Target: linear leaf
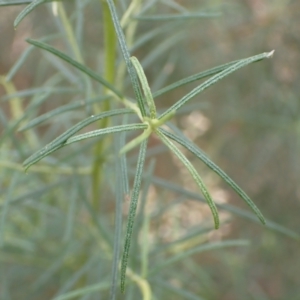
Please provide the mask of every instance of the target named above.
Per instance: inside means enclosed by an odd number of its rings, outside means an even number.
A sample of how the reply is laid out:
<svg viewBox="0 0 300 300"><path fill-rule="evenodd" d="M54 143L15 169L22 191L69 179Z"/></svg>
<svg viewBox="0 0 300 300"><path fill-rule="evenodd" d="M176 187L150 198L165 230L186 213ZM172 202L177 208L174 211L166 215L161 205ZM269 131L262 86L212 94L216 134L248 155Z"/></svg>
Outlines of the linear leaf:
<svg viewBox="0 0 300 300"><path fill-rule="evenodd" d="M20 56L15 62L9 71L6 76L6 80L9 81L11 81L19 69L26 60L29 55L35 47L32 45L31 45L25 49L21 54ZM62 36L62 33L55 33L57 34L52 34L44 37L40 40L42 41L48 41Z"/></svg>
<svg viewBox="0 0 300 300"><path fill-rule="evenodd" d="M173 14L167 14L147 15L141 15L135 16L132 18L138 20L143 21L177 21L193 19L208 18L217 17L221 15L221 13L207 13L203 12L201 13L193 13Z"/></svg>
<svg viewBox="0 0 300 300"><path fill-rule="evenodd" d="M141 37L137 37L130 49L129 48L130 52L133 52L153 39L158 36L165 33L165 34L169 34L166 32L169 30L174 30L174 24L170 23L167 23L162 26L152 29L148 32L145 32Z"/></svg>
<svg viewBox="0 0 300 300"><path fill-rule="evenodd" d="M116 181L115 206L115 220L114 222L115 226L114 235L113 252L112 271L112 275L110 292L110 296L109 300L115 300L116 298L118 277L119 264L120 248L122 237L122 212L124 196L129 195L129 191L127 190L128 180L128 175L124 176L124 160L125 156L123 155L119 158L119 153L120 148L124 146L125 140L125 135L123 131L121 134L115 136L114 143L115 152L114 154L117 159L115 161ZM126 167L126 161L125 164Z"/></svg>
<svg viewBox="0 0 300 300"><path fill-rule="evenodd" d="M83 296L88 295L97 291L100 291L109 289L110 285L110 282L101 282L100 284L96 284L87 286L83 288L77 289L75 290L56 297L52 300L67 300L77 298L81 296Z"/></svg>
<svg viewBox="0 0 300 300"><path fill-rule="evenodd" d="M108 117L121 114L131 113L134 112L130 109L120 109L116 110L105 112L98 115L91 116L78 123L59 136L51 142L41 149L33 154L27 159L24 161L23 165L26 171L29 167L48 155L62 147L63 147L67 140L76 133L85 127L94 122L102 119Z"/></svg>
<svg viewBox="0 0 300 300"><path fill-rule="evenodd" d="M25 9L21 11L21 12L17 17L14 22L14 28L16 28L23 19L32 11L39 5L45 2L47 2L47 0L33 0Z"/></svg>
<svg viewBox="0 0 300 300"><path fill-rule="evenodd" d="M0 0L0 6L5 6L20 5L30 4L33 0L10 0L4 1L6 0Z"/></svg>
<svg viewBox="0 0 300 300"><path fill-rule="evenodd" d="M95 102L104 101L109 98L111 97L107 96L105 97L99 97L87 100L83 100L79 102L65 105L59 107L50 111L35 118L30 121L25 125L18 130L20 131L24 131L41 124L42 123L48 120L53 117L63 113L69 111L79 108L84 107L88 104L94 103Z"/></svg>
<svg viewBox="0 0 300 300"><path fill-rule="evenodd" d="M205 153L201 150L194 144L185 137L180 137L169 132L161 128L161 130L164 134L173 140L180 144L191 152L207 165L208 167L216 173L235 191L246 203L253 211L257 216L262 223L265 224L265 218L257 207L249 197L231 178L221 169L207 157Z"/></svg>
<svg viewBox="0 0 300 300"><path fill-rule="evenodd" d="M179 29L176 33L172 33L169 37L164 39L163 41L158 44L147 54L141 62L144 69L146 69L149 67L151 68L154 63L156 63L159 58L163 56L167 57L169 56L169 52L177 45L179 41L185 37L185 35L184 31Z"/></svg>
<svg viewBox="0 0 300 300"><path fill-rule="evenodd" d="M131 241L131 238L133 231L134 220L135 218L139 195L142 178L143 169L145 161L146 152L147 144L148 140L144 140L141 144L137 165L134 182L129 211L128 221L127 225L124 248L121 265L121 291L124 292L125 288L126 269L127 269L129 253Z"/></svg>
<svg viewBox="0 0 300 300"><path fill-rule="evenodd" d="M145 129L147 125L140 123L135 123L137 124L120 125L92 131L72 137L67 140L65 144L67 145L76 142L94 137L97 137L106 134L121 132L137 130L141 130Z"/></svg>
<svg viewBox="0 0 300 300"><path fill-rule="evenodd" d="M131 57L131 61L134 67L135 68L143 90L145 98L147 102L150 113L150 118L152 119L156 118L156 109L151 90L149 86L148 81L145 74L143 69L141 65L136 57Z"/></svg>
<svg viewBox="0 0 300 300"><path fill-rule="evenodd" d="M7 81L11 81L14 76L25 61L34 48L33 46L29 46L23 51L18 59L14 64L8 73L7 72L6 79Z"/></svg>
<svg viewBox="0 0 300 300"><path fill-rule="evenodd" d="M274 50L273 51L266 53L264 53L257 55L244 59L243 59L232 65L227 68L221 72L215 75L194 89L178 101L168 109L162 114L160 115L159 119L163 117L172 111L176 111L185 104L191 99L212 85L216 83L220 80L224 78L232 73L245 66L252 63L266 58L270 58L273 54Z"/></svg>
<svg viewBox="0 0 300 300"><path fill-rule="evenodd" d="M20 173L16 172L12 176L10 184L7 191L4 202L1 208L2 208L0 219L0 248L2 248L5 243L4 236L7 215L9 207L10 202L12 198L12 195L16 188L16 186L18 182Z"/></svg>
<svg viewBox="0 0 300 300"><path fill-rule="evenodd" d="M179 87L187 84L216 74L219 73L229 67L238 62L237 60L231 62L212 68L207 70L190 76L175 82L153 93L153 97L155 98L164 94Z"/></svg>
<svg viewBox="0 0 300 300"><path fill-rule="evenodd" d="M15 132L22 122L23 121L27 118L29 113L31 113L31 111L35 109L48 98L50 94L49 92L45 92L45 93L36 96L33 100L28 106L27 109L23 115L19 118L9 124L2 133L1 137L0 138L0 146L6 138L14 136Z"/></svg>
<svg viewBox="0 0 300 300"><path fill-rule="evenodd" d="M59 297L69 291L73 287L75 286L77 282L95 266L95 264L99 262L99 258L96 256L91 256L85 264L83 264L83 266L79 268L62 284L57 292L57 294L51 299Z"/></svg>
<svg viewBox="0 0 300 300"><path fill-rule="evenodd" d="M205 202L205 200L202 196L198 194L185 189L164 179L153 176L151 181L157 186L162 187L176 193L178 193L190 199L194 199L198 201ZM216 204L218 208L223 210L228 211L242 218L247 219L251 221L256 223L260 223L260 220L252 213L229 204ZM281 233L287 236L296 240L300 240L300 236L298 232L296 232L267 219L265 227L276 232Z"/></svg>
<svg viewBox="0 0 300 300"><path fill-rule="evenodd" d="M219 218L217 208L210 195L205 185L200 176L196 170L191 163L179 149L167 138L161 130L162 129L157 129L156 132L159 137L162 141L178 158L186 167L201 190L211 210L214 220L215 225L215 229L219 229Z"/></svg>
<svg viewBox="0 0 300 300"><path fill-rule="evenodd" d="M42 42L30 39L26 39L27 42L37 47L45 50L59 57L81 71L100 83L116 94L119 98L122 98L122 94L111 84L107 81L101 76L96 73L92 70L71 58L71 57L54 48L49 45Z"/></svg>
<svg viewBox="0 0 300 300"><path fill-rule="evenodd" d="M168 290L180 296L180 299L197 300L207 300L197 295L196 295L190 292L185 289L173 286L173 285L161 279L156 279L155 282L156 285L161 286L164 290Z"/></svg>
<svg viewBox="0 0 300 300"><path fill-rule="evenodd" d="M221 249L229 247L244 246L249 246L249 241L245 240L226 240L228 241L223 241L219 242L211 243L204 244L188 250L180 253L170 258L165 260L164 262L150 270L149 275L150 276L152 276L160 270L164 268L169 265L179 261L191 255L199 253L206 251L215 250Z"/></svg>
<svg viewBox="0 0 300 300"><path fill-rule="evenodd" d="M141 112L142 116L146 116L146 112L145 107L143 101L143 99L138 81L138 79L135 71L130 60L130 56L129 50L127 46L125 37L119 20L117 14L115 6L113 1L111 0L106 0L108 4L115 29L120 46L127 68L135 95L137 99L138 105Z"/></svg>
<svg viewBox="0 0 300 300"><path fill-rule="evenodd" d="M23 90L10 94L6 95L0 98L4 101L8 101L13 98L18 97L22 98L36 95L37 94L47 93L52 94L68 94L79 93L80 91L79 89L67 87L59 87L57 88L53 86L43 86L45 87L37 88L31 88Z"/></svg>

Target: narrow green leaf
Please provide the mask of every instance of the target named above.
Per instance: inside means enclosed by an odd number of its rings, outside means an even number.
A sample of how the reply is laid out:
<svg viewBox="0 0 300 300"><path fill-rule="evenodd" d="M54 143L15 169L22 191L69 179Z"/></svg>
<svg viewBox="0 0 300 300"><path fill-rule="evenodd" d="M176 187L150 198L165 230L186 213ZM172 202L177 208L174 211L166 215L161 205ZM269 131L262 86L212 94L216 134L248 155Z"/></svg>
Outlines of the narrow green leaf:
<svg viewBox="0 0 300 300"><path fill-rule="evenodd" d="M184 38L186 33L180 28L175 34L174 32L171 34L160 43L153 48L152 51L148 52L147 56L145 56L141 63L144 69L146 69L149 67L151 68L153 64L155 64L159 58L161 58L164 54L165 58L169 56L169 52L177 45L180 40Z"/></svg>
<svg viewBox="0 0 300 300"><path fill-rule="evenodd" d="M119 264L120 248L122 237L122 216L124 196L126 197L126 194L130 192L126 190L127 186L127 182L128 176L123 177L124 172L122 171L125 156L118 157L118 153L121 147L123 147L125 142L124 135L124 131L120 134L115 136L114 143L115 147L115 157L117 158L115 161L116 183L115 203L115 226L114 237L113 250L112 273L111 286L110 291L110 295L109 300L115 300L116 298L117 289Z"/></svg>
<svg viewBox="0 0 300 300"><path fill-rule="evenodd" d="M109 289L110 285L110 282L103 282L99 284L90 285L83 288L72 291L56 297L52 300L67 300L77 298L81 296L85 296L93 293L99 291L101 291Z"/></svg>
<svg viewBox="0 0 300 300"><path fill-rule="evenodd" d="M104 101L110 98L111 97L107 96L105 97L98 97L86 100L82 100L82 101L61 106L48 112L37 117L28 122L28 123L19 129L18 131L24 131L36 126L37 126L46 121L52 118L65 112L73 110L79 108L84 107L88 104L94 103L97 102Z"/></svg>
<svg viewBox="0 0 300 300"><path fill-rule="evenodd" d="M21 54L19 58L17 59L9 71L6 76L6 80L9 81L11 81L19 69L23 64L26 60L29 55L35 47L32 45L31 45L25 49ZM46 36L45 36L40 40L43 41L48 41L62 36L62 34L60 33L55 33L57 34L53 34Z"/></svg>
<svg viewBox="0 0 300 300"><path fill-rule="evenodd" d="M185 189L164 179L153 176L152 181L156 186L164 188L176 193L178 193L190 199L194 199L198 201L205 202L205 200L202 196L198 194ZM256 223L260 223L260 220L252 213L229 204L216 204L218 208L223 210L228 211L242 218L247 219L251 221ZM265 227L275 232L280 233L296 240L300 240L300 236L298 232L296 232L267 219Z"/></svg>
<svg viewBox="0 0 300 300"><path fill-rule="evenodd" d="M184 21L192 19L208 18L217 17L221 16L221 13L207 13L203 12L201 13L193 13L173 14L165 14L151 15L147 15L143 16L143 15L134 16L133 19L134 19L142 21Z"/></svg>
<svg viewBox="0 0 300 300"><path fill-rule="evenodd" d="M167 30L174 30L174 25L176 25L171 23L167 23L162 26L152 29L152 27L150 31L144 33L141 37L137 37L130 49L129 49L131 53L135 51L156 37L162 34L168 34Z"/></svg>
<svg viewBox="0 0 300 300"><path fill-rule="evenodd" d="M58 187L64 186L66 184L70 181L70 177L64 177L66 178L61 178L57 181L51 184L44 186L43 187L36 190L25 193L22 195L14 198L10 200L10 205L21 205L22 203L26 203L26 201L30 200L30 201L34 200L38 200L41 198L40 197L44 196L53 191ZM4 204L0 203L0 208L3 209L3 205Z"/></svg>
<svg viewBox="0 0 300 300"><path fill-rule="evenodd" d="M132 234L138 201L142 177L145 160L147 145L148 140L144 140L141 144L137 165L134 182L129 211L128 221L127 225L124 248L121 265L121 291L124 292L125 288L126 269L127 269L131 239Z"/></svg>
<svg viewBox="0 0 300 300"><path fill-rule="evenodd" d="M85 264L81 267L76 270L67 280L63 282L56 294L52 299L52 300L62 296L65 296L68 291L72 289L71 288L75 286L78 281L85 275L94 268L95 264L99 263L99 257L95 255L96 256L91 256Z"/></svg>
<svg viewBox="0 0 300 300"><path fill-rule="evenodd" d="M132 124L115 126L102 129L100 129L92 131L72 137L67 140L65 144L67 145L76 142L94 137L97 137L106 134L128 131L141 130L145 129L147 125L139 123L135 123L137 124Z"/></svg>
<svg viewBox="0 0 300 300"><path fill-rule="evenodd" d="M14 76L23 64L27 58L34 48L33 46L29 46L24 50L18 59L14 64L6 76L6 81L11 81Z"/></svg>
<svg viewBox="0 0 300 300"><path fill-rule="evenodd" d="M137 232L136 239L138 243L138 234L141 233L142 235L142 241L140 245L141 251L141 276L146 279L149 266L149 255L150 249L149 238L150 222L151 216L147 210L146 212L146 201L148 197L150 187L152 183L151 178L153 175L155 167L155 161L153 158L150 162L148 169L144 177L144 181L142 193L141 198L141 202L139 212L136 219L136 224L137 228L141 228L141 230Z"/></svg>
<svg viewBox="0 0 300 300"><path fill-rule="evenodd" d="M13 175L11 180L10 181L10 185L9 185L7 193L5 197L5 200L1 208L2 208L0 220L0 248L2 248L5 242L4 240L4 236L6 220L8 211L9 205L12 199L12 195L15 190L17 183L18 182L20 173L15 172Z"/></svg>
<svg viewBox="0 0 300 300"><path fill-rule="evenodd" d="M64 146L64 145L69 138L82 129L92 123L107 117L110 117L115 115L132 113L133 111L130 109L120 109L106 112L93 116L91 116L78 123L59 136L40 150L36 152L24 161L23 165L26 170L32 165L53 152Z"/></svg>
<svg viewBox="0 0 300 300"><path fill-rule="evenodd" d="M76 179L75 174L73 182L74 181L72 186L71 184L71 190L69 194L68 205L69 205L68 212L66 216L66 222L63 240L65 242L70 242L72 241L72 237L74 230L74 226L76 222L75 220L76 210L78 205L77 204L78 190L79 188Z"/></svg>
<svg viewBox="0 0 300 300"><path fill-rule="evenodd" d="M127 153L129 151L137 146L143 141L149 137L151 133L152 132L150 127L148 127L143 133L132 140L123 147L122 147L120 151L120 155Z"/></svg>
<svg viewBox="0 0 300 300"><path fill-rule="evenodd" d="M121 93L111 84L102 77L96 73L92 70L71 58L71 57L52 47L42 42L30 39L26 39L27 42L37 47L45 50L59 57L81 71L100 83L110 90L116 95L120 98L122 98L123 97Z"/></svg>
<svg viewBox="0 0 300 300"><path fill-rule="evenodd" d="M156 117L156 109L154 101L152 95L151 90L149 86L148 81L145 74L143 69L141 65L136 57L131 57L131 61L136 70L136 71L142 87L146 101L147 102L150 113L150 117L151 119L155 119Z"/></svg>
<svg viewBox="0 0 300 300"><path fill-rule="evenodd" d="M237 60L231 62L212 68L207 70L190 76L173 83L153 93L153 97L155 98L160 96L166 93L179 87L198 80L217 74L238 62Z"/></svg>
<svg viewBox="0 0 300 300"><path fill-rule="evenodd" d="M130 54L127 46L125 37L119 20L117 14L114 2L111 0L106 0L108 4L115 29L120 46L127 68L135 95L137 99L138 105L141 112L142 116L146 116L146 112L145 107L143 101L143 99L138 81L138 79L131 62L130 59Z"/></svg>
<svg viewBox="0 0 300 300"><path fill-rule="evenodd" d="M8 1L4 0L0 0L0 6L7 6L20 5L24 5L32 3L33 0L6 0Z"/></svg>
<svg viewBox="0 0 300 300"><path fill-rule="evenodd" d="M190 162L180 150L165 136L161 129L157 129L156 132L159 137L162 141L178 158L186 167L201 190L211 210L214 219L215 229L219 229L219 218L217 208L210 195L205 185L196 170Z"/></svg>
<svg viewBox="0 0 300 300"><path fill-rule="evenodd" d="M120 169L121 167L121 171L122 177L121 175L122 180L124 195L129 198L130 189L129 188L129 176L128 171L127 160L126 155L121 155L120 160L121 158L121 164ZM123 149L121 148L125 145L126 139L126 132L122 132L119 139L119 149ZM124 115L122 124L127 124L128 119L128 115Z"/></svg>
<svg viewBox="0 0 300 300"><path fill-rule="evenodd" d="M241 68L252 63L266 58L270 58L273 54L275 50L272 51L267 53L263 53L255 56L244 59L243 59L232 65L227 68L221 72L215 75L194 89L178 101L168 109L162 114L160 115L159 119L170 112L171 111L176 111L194 97L212 85L216 83L227 76Z"/></svg>
<svg viewBox="0 0 300 300"><path fill-rule="evenodd" d="M180 144L191 152L207 165L207 166L217 174L236 192L246 203L253 211L257 216L262 223L265 224L265 218L257 207L249 197L231 178L221 169L207 157L205 153L201 150L194 144L186 138L182 136L175 135L163 129L160 130L168 137Z"/></svg>
<svg viewBox="0 0 300 300"><path fill-rule="evenodd" d="M299 232L297 232L279 224L269 219L266 219L266 223L265 224L266 228L267 228L277 233L280 233L286 236L299 241L300 237ZM220 203L219 208L227 211L237 215L245 219L247 219L256 223L260 223L261 221L254 215L245 210L239 208L235 206L228 204L221 204Z"/></svg>
<svg viewBox="0 0 300 300"><path fill-rule="evenodd" d="M170 258L165 260L164 262L150 270L149 275L150 276L152 276L156 274L160 270L165 268L171 264L175 263L189 256L206 251L208 251L222 249L229 247L244 246L249 246L249 241L245 240L229 240L225 241L217 242L213 243L209 243L198 246L189 250L184 251Z"/></svg>
<svg viewBox="0 0 300 300"><path fill-rule="evenodd" d="M84 181L80 180L81 181L78 181L80 197L79 197L83 204L86 210L89 214L94 226L97 230L99 235L100 236L105 248L110 249L112 249L113 243L111 233L109 229L107 227L104 222L100 221L103 220L99 218L99 215L94 208L90 202L91 201L88 201L89 197L87 194L85 186Z"/></svg>
<svg viewBox="0 0 300 300"><path fill-rule="evenodd" d="M195 300L207 300L197 295L196 295L190 292L183 288L176 287L169 283L161 279L156 279L155 282L158 286L161 286L164 290L168 290L180 296L180 299Z"/></svg>
<svg viewBox="0 0 300 300"><path fill-rule="evenodd" d="M83 245L78 241L71 241L73 242L67 244L66 246L60 247L59 251L60 250L55 258L49 266L49 267L43 270L36 279L37 280L31 284L32 291L36 291L40 289L41 287L49 285L51 281L55 275L63 266L66 258L72 256L70 255L74 255L77 251L82 250Z"/></svg>
<svg viewBox="0 0 300 300"><path fill-rule="evenodd" d="M23 90L21 90L15 93L6 95L0 98L4 101L8 101L13 98L18 97L22 98L27 97L34 96L37 94L42 94L46 93L51 94L76 94L80 93L80 90L75 88L65 87L57 87L57 88L53 86L43 86L45 87L37 88L31 88Z"/></svg>
<svg viewBox="0 0 300 300"><path fill-rule="evenodd" d="M6 138L14 136L15 132L20 125L22 121L23 121L27 118L29 113L33 110L35 109L48 98L50 94L49 92L46 92L42 94L36 96L27 108L27 109L23 115L18 119L12 122L7 126L6 127L1 136L0 137L0 145L3 143Z"/></svg>
<svg viewBox="0 0 300 300"><path fill-rule="evenodd" d="M25 9L21 11L21 12L17 17L14 22L14 28L16 28L23 19L32 11L39 5L43 3L47 2L47 0L33 0Z"/></svg>

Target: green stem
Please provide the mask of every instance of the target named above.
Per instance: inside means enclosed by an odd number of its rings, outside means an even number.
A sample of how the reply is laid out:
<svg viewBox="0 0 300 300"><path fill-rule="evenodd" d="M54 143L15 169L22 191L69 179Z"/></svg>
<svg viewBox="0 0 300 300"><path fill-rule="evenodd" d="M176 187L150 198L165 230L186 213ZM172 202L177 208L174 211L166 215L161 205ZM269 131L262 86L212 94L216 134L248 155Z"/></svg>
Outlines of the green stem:
<svg viewBox="0 0 300 300"><path fill-rule="evenodd" d="M105 64L104 69L104 77L108 82L113 83L115 79L116 48L116 37L112 20L110 14L109 8L107 2L104 0L100 0L102 5L104 37L104 60ZM105 161L103 153L107 147L110 143L110 137L108 136L100 141L96 146L94 152L94 160L92 174L92 182L93 204L93 208L98 212L100 205L99 190L99 186L103 181L103 165ZM103 111L107 111L110 110L110 99L104 101L100 109ZM107 118L99 121L99 128L106 128L109 124L109 119ZM109 92L106 88L104 93L108 94Z"/></svg>
<svg viewBox="0 0 300 300"><path fill-rule="evenodd" d="M62 22L66 32L66 35L73 51L74 53L75 58L78 62L83 63L83 58L82 56L76 40L75 35L70 22L67 16L62 2L57 2L57 8L59 16Z"/></svg>

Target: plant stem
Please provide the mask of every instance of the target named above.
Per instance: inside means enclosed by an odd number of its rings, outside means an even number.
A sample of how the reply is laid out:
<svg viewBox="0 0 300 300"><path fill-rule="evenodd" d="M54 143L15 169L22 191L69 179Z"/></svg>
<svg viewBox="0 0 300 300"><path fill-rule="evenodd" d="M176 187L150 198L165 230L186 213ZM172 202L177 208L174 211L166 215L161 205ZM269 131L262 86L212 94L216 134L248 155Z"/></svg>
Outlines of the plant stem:
<svg viewBox="0 0 300 300"><path fill-rule="evenodd" d="M100 0L102 5L104 38L104 77L108 82L113 83L115 78L116 49L116 37L112 20L110 14L109 8L107 2L104 0ZM103 166L105 161L103 156L104 151L110 143L110 137L108 136L100 141L96 146L94 152L94 160L92 174L92 183L93 207L97 212L100 207L99 186L103 181ZM101 107L101 111L106 111L110 110L110 99L104 101ZM99 128L106 128L109 123L109 119L105 118L99 122ZM104 89L105 94L109 93L108 89Z"/></svg>

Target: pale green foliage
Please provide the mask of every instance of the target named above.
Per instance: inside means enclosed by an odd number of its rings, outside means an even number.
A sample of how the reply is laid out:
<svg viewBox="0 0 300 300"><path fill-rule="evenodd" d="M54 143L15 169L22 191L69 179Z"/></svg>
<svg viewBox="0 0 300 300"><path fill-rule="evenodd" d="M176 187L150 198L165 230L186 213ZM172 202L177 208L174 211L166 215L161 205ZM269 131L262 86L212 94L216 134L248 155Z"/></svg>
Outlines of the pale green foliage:
<svg viewBox="0 0 300 300"><path fill-rule="evenodd" d="M103 1L108 5L116 34L133 90L135 99L131 99L117 84L109 82L106 78L69 55L42 41L27 39L28 44L47 52L62 60L84 76L87 84L85 88L93 86L88 80L92 79L104 87L100 96L88 97L83 101L62 105L58 108L47 112L30 120L18 129L27 132L61 114L85 107L89 107L95 104L110 103L109 110L90 116L76 123L69 126L67 130L41 148L24 161L23 165L26 171L30 168L37 171L40 164L35 164L61 148L71 149L69 145L82 141L119 133L115 138L113 143L108 139L108 149L115 149L106 155L114 157L115 161L116 184L115 189L116 205L115 231L113 240L99 220L97 213L88 201L84 200L84 205L95 225L95 230L103 237L101 241L113 256L112 279L110 285L109 278L98 284L87 286L55 297L56 300L69 299L86 295L93 292L111 288L110 299L115 299L118 279L119 257L120 246L122 237L122 201L126 198L131 198L121 266L121 291L125 290L126 271L130 273L131 280L135 281L140 288L144 299L150 299L151 291L149 287L148 279L161 270L195 253L234 246L245 246L249 244L245 241L229 241L214 243L210 243L195 247L186 252L175 255L168 259L152 266L148 261L148 248L144 245L143 251L143 262L145 279L127 270L130 257L131 244L135 243L134 226L142 182L144 176L146 187L155 181L153 174L146 176L144 170L147 152L148 137L155 135L182 163L187 169L205 198L195 193L194 198L207 203L212 213L215 230L221 226L217 207L222 207L214 202L202 178L196 168L172 140L187 149L217 174L242 198L255 214L260 222L266 224L265 219L260 211L250 198L224 171L208 158L206 154L187 138L170 122L177 112L193 98L231 74L250 64L271 57L273 52L264 53L250 57L233 61L187 77L165 87L153 93L141 63L137 58L132 56L130 50L131 45L127 45L126 27L137 20L144 21L168 21L216 17L220 13L214 12L189 13L184 10L180 13L175 15L151 15L135 14L128 16L129 12L133 12L140 7L139 1L132 1L132 7L124 12L125 18L123 29L115 6L119 3L111 0ZM189 83L197 81L206 77L210 77L180 99L174 99L174 104L161 113L156 109L155 98ZM75 192L71 196L65 235L65 240L69 239L73 231L76 207L76 188L78 184L75 174L73 185ZM50 1L38 0L36 1L1 1L0 5L23 4L29 4L19 15L14 22L16 28L26 16L39 5ZM131 195L129 189L129 171L125 155L137 145L139 150ZM40 278L36 285L36 290L45 281L54 274L56 269L60 267L64 258L62 252L62 258ZM8 74L7 79L10 80L27 58L32 48L30 46ZM158 184L163 185L165 189L177 192L184 196L188 195L188 191L160 180ZM125 132L142 130L141 134L125 143ZM290 236L294 234L270 222L267 226ZM12 201L3 203L3 209L1 223L5 223L8 207ZM234 213L256 221L251 214L237 209ZM88 129L91 124L107 124L104 128L93 130ZM144 229L149 227L149 220L143 218L138 222L143 222ZM23 119L22 117L10 130L17 128ZM17 183L13 182L8 191L8 196ZM57 91L53 86L46 96ZM159 33L151 33L144 42ZM229 206L225 210L233 211L233 207ZM108 120L107 123L99 123L100 120ZM118 118L119 122L113 122L114 118ZM82 167L90 167L83 162ZM79 153L83 152L82 148L78 148ZM3 234L1 230L1 243ZM173 4L175 8L181 8ZM130 117L134 116L134 122ZM125 66L119 65L120 69ZM26 91L36 93L36 91Z"/></svg>

